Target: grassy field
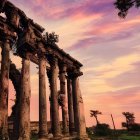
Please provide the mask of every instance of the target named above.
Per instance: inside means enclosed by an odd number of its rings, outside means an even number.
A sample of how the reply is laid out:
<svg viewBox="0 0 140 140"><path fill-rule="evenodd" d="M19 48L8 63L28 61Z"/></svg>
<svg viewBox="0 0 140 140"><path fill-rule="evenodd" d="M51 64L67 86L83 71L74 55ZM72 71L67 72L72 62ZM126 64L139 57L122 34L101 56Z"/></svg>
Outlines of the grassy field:
<svg viewBox="0 0 140 140"><path fill-rule="evenodd" d="M120 139L121 140L140 140L140 136L131 136L124 134L119 137Z"/></svg>
<svg viewBox="0 0 140 140"><path fill-rule="evenodd" d="M123 135L117 136L114 138L112 136L102 137L97 136L99 137L91 135L89 136L91 139L92 140L97 140L103 138L105 138L105 140L140 140L140 136L130 136L126 134L121 134ZM30 139L33 140L37 140L38 139L37 136L34 136Z"/></svg>
<svg viewBox="0 0 140 140"><path fill-rule="evenodd" d="M140 140L140 136L130 136L126 134L121 134L123 135L117 136L113 138L113 136L103 137L101 137L97 136L99 137L95 136L92 136L90 135L91 140L97 140L103 138L106 140Z"/></svg>

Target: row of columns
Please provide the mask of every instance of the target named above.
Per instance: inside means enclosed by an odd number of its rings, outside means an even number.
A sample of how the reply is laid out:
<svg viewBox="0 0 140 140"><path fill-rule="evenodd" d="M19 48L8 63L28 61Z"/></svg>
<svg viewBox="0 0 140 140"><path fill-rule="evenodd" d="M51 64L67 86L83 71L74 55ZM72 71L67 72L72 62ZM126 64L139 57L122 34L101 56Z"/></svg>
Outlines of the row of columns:
<svg viewBox="0 0 140 140"><path fill-rule="evenodd" d="M75 131L81 137L87 137L86 132L85 118L84 113L83 102L79 85L79 80L78 76L81 76L74 73L67 76L67 80L68 104L68 108L67 110L66 103L66 65L64 64L60 64L59 67L60 88L60 94L61 92L62 96L64 102L62 104L62 118L63 134L66 135L69 133L72 135ZM57 59L53 59L50 63L50 70L48 75L50 83L51 95L51 107L52 125L52 129L53 135L57 137L61 135L60 128L59 116L58 103L57 81L58 73L57 68L58 64Z"/></svg>
<svg viewBox="0 0 140 140"><path fill-rule="evenodd" d="M61 64L59 67L60 89L60 93L63 95L64 99L64 104L62 105L63 133L65 135L69 133L72 135L75 131L80 136L85 136L86 138L86 131L85 120L83 110L83 103L80 92L78 75L72 74L67 76L68 108L67 110L67 108L65 100L66 96L66 65ZM27 54L25 59L24 57L22 61L21 91L20 106L20 111L19 134L18 139L21 140L30 140L30 99L31 95L30 80L30 60ZM1 139L8 139L8 90L9 70L9 66L10 62L9 61L10 43L6 40L2 48L2 60L1 67L0 90L0 134L1 134L3 138ZM53 57L49 62L50 64L50 68L47 72L50 84L51 100L51 112L52 132L54 137L62 137L61 132L59 116L58 92L57 88L58 68L58 62L57 58ZM39 137L42 138L47 138L48 133L47 128L47 116L46 95L46 83L45 79L46 71L46 58L43 57L39 55Z"/></svg>

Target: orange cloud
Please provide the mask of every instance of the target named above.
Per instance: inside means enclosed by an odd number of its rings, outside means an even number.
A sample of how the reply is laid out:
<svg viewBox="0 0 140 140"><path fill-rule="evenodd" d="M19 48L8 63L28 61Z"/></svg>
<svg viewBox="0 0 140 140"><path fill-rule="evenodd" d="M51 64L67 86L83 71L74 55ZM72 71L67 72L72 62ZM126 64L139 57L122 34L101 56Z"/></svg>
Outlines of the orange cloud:
<svg viewBox="0 0 140 140"><path fill-rule="evenodd" d="M139 107L136 102L140 97L140 90L133 91L132 93L129 93L129 91L125 93L125 88L124 91L118 91L118 93L106 93L101 95L95 94L97 95L92 94L88 97L85 98L86 115L87 121L87 125L89 126L94 125L96 124L94 118L92 119L91 120L89 110L93 109L94 110L98 110L102 112L104 114L100 116L99 117L100 122L105 123L105 122L111 124L109 125L113 128L111 119L110 114L113 114L116 125L117 128L121 128L121 122L125 121L124 116L123 118L122 112L128 111L130 112L134 112L136 118L136 122L140 122L139 114L140 115L139 111Z"/></svg>

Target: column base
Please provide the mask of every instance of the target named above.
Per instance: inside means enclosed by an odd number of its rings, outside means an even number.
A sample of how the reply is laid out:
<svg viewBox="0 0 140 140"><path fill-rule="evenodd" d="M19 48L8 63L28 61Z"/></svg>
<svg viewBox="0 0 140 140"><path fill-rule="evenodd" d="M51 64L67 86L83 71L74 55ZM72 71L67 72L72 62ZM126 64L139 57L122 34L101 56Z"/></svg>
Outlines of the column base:
<svg viewBox="0 0 140 140"><path fill-rule="evenodd" d="M69 137L70 135L68 132L66 133L67 132L63 133L64 138L65 137Z"/></svg>
<svg viewBox="0 0 140 140"><path fill-rule="evenodd" d="M7 136L3 136L5 137L0 137L0 140L9 140L9 137Z"/></svg>
<svg viewBox="0 0 140 140"><path fill-rule="evenodd" d="M49 133L47 136L43 137L39 137L38 140L49 140L53 139L53 137L52 133Z"/></svg>
<svg viewBox="0 0 140 140"><path fill-rule="evenodd" d="M63 137L59 139L56 140L91 140L87 137L80 137L74 136L70 136L68 137Z"/></svg>
<svg viewBox="0 0 140 140"><path fill-rule="evenodd" d="M39 134L39 139L45 138L43 139L48 138L48 134Z"/></svg>
<svg viewBox="0 0 140 140"><path fill-rule="evenodd" d="M82 136L78 136L77 139L78 140L89 140L91 139L87 136L89 135L80 135Z"/></svg>
<svg viewBox="0 0 140 140"><path fill-rule="evenodd" d="M77 132L73 131L74 132L70 132L70 136L77 136Z"/></svg>
<svg viewBox="0 0 140 140"><path fill-rule="evenodd" d="M62 140L63 136L62 134L57 134L59 135L54 136L51 138L49 139L52 140Z"/></svg>
<svg viewBox="0 0 140 140"><path fill-rule="evenodd" d="M9 140L9 134L5 131L9 130L7 128L3 128L3 129L0 135L1 135L0 138L0 140Z"/></svg>
<svg viewBox="0 0 140 140"><path fill-rule="evenodd" d="M40 138L37 140L89 140L91 139L86 136L79 136L81 137L75 136L66 136L68 137L64 136L60 135L61 136L53 137L51 134L51 138L49 135L48 138Z"/></svg>

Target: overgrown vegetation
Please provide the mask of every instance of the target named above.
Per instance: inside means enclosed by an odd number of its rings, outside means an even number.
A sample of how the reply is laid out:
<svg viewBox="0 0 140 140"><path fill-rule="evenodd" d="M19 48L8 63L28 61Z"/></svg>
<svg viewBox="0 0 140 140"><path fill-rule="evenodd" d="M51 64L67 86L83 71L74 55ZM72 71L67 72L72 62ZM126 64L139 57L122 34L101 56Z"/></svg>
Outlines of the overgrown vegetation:
<svg viewBox="0 0 140 140"><path fill-rule="evenodd" d="M124 134L120 136L119 135L119 139L124 140L140 140L140 136L133 136L126 134Z"/></svg>
<svg viewBox="0 0 140 140"><path fill-rule="evenodd" d="M93 131L96 136L106 136L111 135L111 130L109 126L110 125L103 123L105 124L100 124L96 125Z"/></svg>
<svg viewBox="0 0 140 140"><path fill-rule="evenodd" d="M90 139L93 140L98 140L102 139L107 140L140 140L140 136L136 136L133 134L128 133L128 131L124 130L116 130L114 134L114 130L111 130L111 133L109 135L105 136L100 136L102 135L98 136L94 134L96 133L93 133L93 128L87 128L87 132L89 136Z"/></svg>

